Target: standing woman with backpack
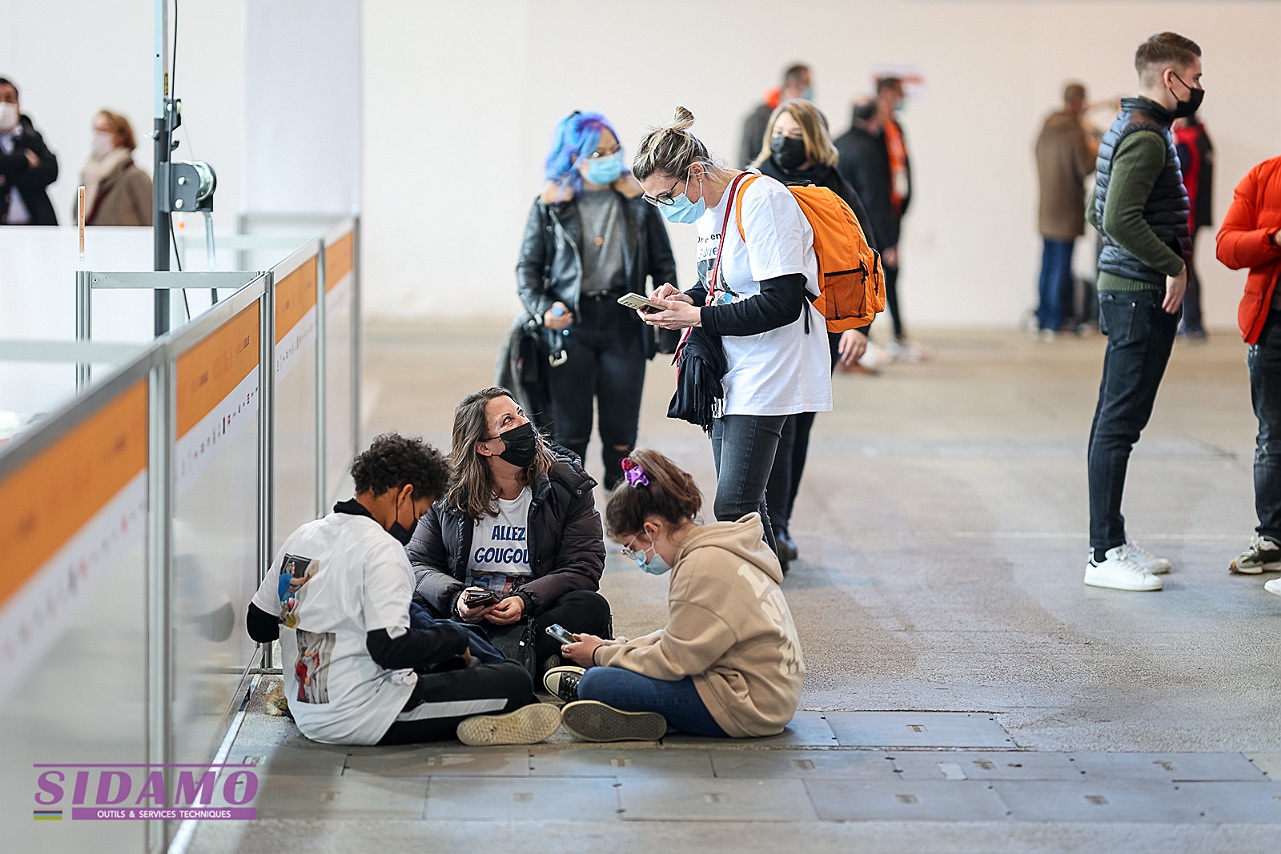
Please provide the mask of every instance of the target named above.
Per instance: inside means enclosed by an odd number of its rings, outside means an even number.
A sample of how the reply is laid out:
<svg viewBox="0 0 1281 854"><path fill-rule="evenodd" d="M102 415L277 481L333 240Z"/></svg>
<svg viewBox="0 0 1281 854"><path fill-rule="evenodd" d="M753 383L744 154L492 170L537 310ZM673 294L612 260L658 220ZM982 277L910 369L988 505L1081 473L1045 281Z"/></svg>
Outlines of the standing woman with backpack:
<svg viewBox="0 0 1281 854"><path fill-rule="evenodd" d="M673 123L646 134L632 163L647 200L670 222L696 224L698 232L698 284L684 293L667 284L654 291L654 298L665 310L640 315L646 323L662 328L687 330L685 341L700 341L715 363L723 351L720 401L713 403L708 424L718 481L713 510L718 521L735 521L752 512L760 511L768 544L777 551L766 503L766 486L786 416L832 409L831 360L823 317L806 297L819 294L813 230L792 193L776 180L761 176L739 189L754 173L728 169L713 162L705 145L688 131L695 119L687 109L678 106ZM682 375L693 370L684 352L680 360ZM736 213L742 224L742 232L729 219Z"/></svg>
<svg viewBox="0 0 1281 854"><path fill-rule="evenodd" d="M596 401L606 489L622 479L619 463L635 447L646 362L656 350L653 332L615 300L628 292L646 293L648 279L654 285L676 282L674 258L663 222L651 207L642 203L640 186L625 169L622 149L611 123L600 113L576 111L558 122L545 167L547 183L531 208L517 269L519 295L529 313L539 320L564 353L548 366L549 426L554 440L586 461Z"/></svg>
<svg viewBox="0 0 1281 854"><path fill-rule="evenodd" d="M764 174L788 184L809 183L830 189L848 205L861 225L870 246L877 248L869 217L855 190L841 175L836 167L839 156L831 140L825 117L811 102L801 99L784 102L773 111L766 128L761 151L752 165ZM797 557L797 547L789 531L790 517L807 457L809 440L815 417L814 411L787 416L767 488L767 501L783 567ZM856 364L867 350L869 325L840 332L827 332L833 368L838 364L848 368Z"/></svg>

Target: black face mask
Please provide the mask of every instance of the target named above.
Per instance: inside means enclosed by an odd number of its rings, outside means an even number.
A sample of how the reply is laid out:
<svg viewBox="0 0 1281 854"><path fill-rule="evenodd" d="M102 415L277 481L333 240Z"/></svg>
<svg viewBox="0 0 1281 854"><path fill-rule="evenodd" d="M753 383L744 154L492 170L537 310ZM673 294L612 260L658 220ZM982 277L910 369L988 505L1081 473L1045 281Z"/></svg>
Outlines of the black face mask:
<svg viewBox="0 0 1281 854"><path fill-rule="evenodd" d="M1189 99L1186 101L1178 100L1176 95L1176 104L1173 114L1175 118L1185 118L1194 114L1199 108L1203 100L1205 93L1204 89L1199 89L1188 86L1176 73L1175 78L1182 84L1189 89Z"/></svg>
<svg viewBox="0 0 1281 854"><path fill-rule="evenodd" d="M504 441L505 449L499 456L503 460L520 468L527 468L534 460L537 453L537 437L531 421L510 429L496 437Z"/></svg>
<svg viewBox="0 0 1281 854"><path fill-rule="evenodd" d="M397 512L397 518L393 522L387 532L394 537L403 546L407 547L412 539L414 531L417 525L417 520L414 521L408 529L398 521L399 512ZM411 500L411 511L413 510L412 499Z"/></svg>
<svg viewBox="0 0 1281 854"><path fill-rule="evenodd" d="M797 170L806 160L805 144L803 139L798 139L785 136L776 136L771 139L770 146L772 158L781 169L788 172Z"/></svg>

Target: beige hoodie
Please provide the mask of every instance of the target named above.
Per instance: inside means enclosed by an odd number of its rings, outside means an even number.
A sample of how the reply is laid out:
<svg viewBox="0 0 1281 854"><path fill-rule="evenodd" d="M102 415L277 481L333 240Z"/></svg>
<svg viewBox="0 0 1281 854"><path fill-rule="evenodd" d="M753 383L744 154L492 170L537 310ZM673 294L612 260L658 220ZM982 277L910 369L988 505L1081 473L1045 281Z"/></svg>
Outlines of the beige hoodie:
<svg viewBox="0 0 1281 854"><path fill-rule="evenodd" d="M735 522L719 522L694 527L679 552L670 579L668 625L662 629L635 640L620 639L597 650L597 663L622 668L656 679L674 681L690 676L714 720L732 737L770 736L781 732L797 710L805 670L794 621L780 587L782 573L777 559L764 542L760 516L754 512Z"/></svg>

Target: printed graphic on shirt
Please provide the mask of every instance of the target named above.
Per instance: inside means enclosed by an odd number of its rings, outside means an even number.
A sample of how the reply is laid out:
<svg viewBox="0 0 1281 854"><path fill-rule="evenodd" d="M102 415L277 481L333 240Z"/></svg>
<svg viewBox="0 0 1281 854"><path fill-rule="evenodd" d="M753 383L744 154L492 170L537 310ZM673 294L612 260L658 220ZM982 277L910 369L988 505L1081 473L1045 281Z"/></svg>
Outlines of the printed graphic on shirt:
<svg viewBox="0 0 1281 854"><path fill-rule="evenodd" d="M733 290L726 281L723 270L718 271L718 281L715 288L709 288L708 283L715 263L720 242L720 233L706 237L699 236L697 244L697 268L699 283L713 294L710 304L726 304L732 302L741 295Z"/></svg>
<svg viewBox="0 0 1281 854"><path fill-rule="evenodd" d="M295 672L298 682L298 690L296 700L301 703L316 704L324 704L329 702L328 689L328 681L329 668L336 640L336 634L331 632L323 633L314 633L303 630L296 630L298 657L295 664Z"/></svg>
<svg viewBox="0 0 1281 854"><path fill-rule="evenodd" d="M758 567L745 563L739 567L738 574L748 582L759 601L762 613L779 634L780 672L785 676L805 672L799 642L794 623L790 616L790 610L781 589Z"/></svg>
<svg viewBox="0 0 1281 854"><path fill-rule="evenodd" d="M295 613L298 603L301 589L318 570L318 563L311 558L287 554L283 558L278 584L278 595L281 605L279 620L289 628L297 628L298 619Z"/></svg>

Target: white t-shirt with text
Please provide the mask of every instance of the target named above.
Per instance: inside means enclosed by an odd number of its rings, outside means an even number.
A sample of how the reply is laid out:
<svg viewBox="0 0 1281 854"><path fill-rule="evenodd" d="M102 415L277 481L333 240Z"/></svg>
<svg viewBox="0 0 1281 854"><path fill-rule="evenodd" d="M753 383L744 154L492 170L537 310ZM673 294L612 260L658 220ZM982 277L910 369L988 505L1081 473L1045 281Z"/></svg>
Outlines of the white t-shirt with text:
<svg viewBox="0 0 1281 854"><path fill-rule="evenodd" d="M475 523L470 553L467 558L467 585L492 590L501 597L509 596L513 588L531 575L528 546L527 529L533 490L527 485L514 500L498 499L499 511L497 516L486 516Z"/></svg>
<svg viewBox="0 0 1281 854"><path fill-rule="evenodd" d="M821 313L806 298L801 315L791 324L754 335L721 337L729 369L724 379L725 415L786 415L832 409L831 359L825 322ZM818 296L818 267L813 245L813 230L790 191L780 182L762 175L741 192L742 220L746 241L739 235L735 210L730 213L713 304L742 301L759 295L761 280L797 273L804 274L809 296ZM698 221L698 270L701 283L708 285L720 238L719 230L732 197L727 189L717 207L708 210ZM809 315L809 333L805 329L805 312Z"/></svg>

